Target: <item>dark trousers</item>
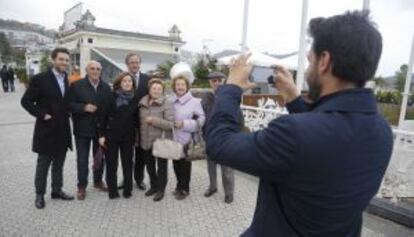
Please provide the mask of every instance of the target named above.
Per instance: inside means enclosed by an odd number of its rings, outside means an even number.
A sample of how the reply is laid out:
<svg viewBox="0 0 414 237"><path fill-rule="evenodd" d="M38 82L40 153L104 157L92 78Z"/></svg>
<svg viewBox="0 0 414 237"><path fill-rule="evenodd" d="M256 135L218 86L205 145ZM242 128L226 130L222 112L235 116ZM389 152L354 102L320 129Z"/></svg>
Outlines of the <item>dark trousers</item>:
<svg viewBox="0 0 414 237"><path fill-rule="evenodd" d="M233 195L234 191L234 171L232 168L221 165L222 182L225 194L226 195ZM207 159L208 174L209 176L210 181L210 185L209 189L213 190L218 188L217 187L217 163L209 159Z"/></svg>
<svg viewBox="0 0 414 237"><path fill-rule="evenodd" d="M8 80L3 79L1 80L2 82L3 91L5 92L8 92L8 87L9 89L8 84Z"/></svg>
<svg viewBox="0 0 414 237"><path fill-rule="evenodd" d="M89 163L89 159L91 140L93 143L93 153L94 155L99 145L96 138L82 137L76 136L75 139L77 154L77 160L78 182L78 187L86 188L88 183ZM93 177L94 183L102 182L103 173L105 160L103 160L101 165L98 169L93 171Z"/></svg>
<svg viewBox="0 0 414 237"><path fill-rule="evenodd" d="M13 80L9 80L9 83L11 92L14 92L15 91L14 80L13 78Z"/></svg>
<svg viewBox="0 0 414 237"><path fill-rule="evenodd" d="M167 184L168 166L168 160L166 159L157 158L152 155L152 149L148 150L143 150L143 156L145 160L147 168L147 171L150 178L151 188L164 192Z"/></svg>
<svg viewBox="0 0 414 237"><path fill-rule="evenodd" d="M118 186L117 173L119 157L119 152L121 158L122 168L124 179L124 186L123 190L124 194L131 194L132 188L132 182L133 160L133 143L128 141L123 142L109 141L107 142L108 146L106 152L105 151L106 157L106 179L108 187L109 194L117 193Z"/></svg>
<svg viewBox="0 0 414 237"><path fill-rule="evenodd" d="M52 192L57 192L61 191L63 184L63 168L65 160L66 154L56 156L52 156L39 154L37 161L35 177L35 184L36 194L40 195L44 195L46 192L46 188L47 182L48 172L50 165L52 165L51 180Z"/></svg>
<svg viewBox="0 0 414 237"><path fill-rule="evenodd" d="M175 174L177 179L177 183L176 190L180 190L189 192L190 190L191 170L192 162L188 161L184 159L179 159L181 160L174 160L173 162L173 166Z"/></svg>
<svg viewBox="0 0 414 237"><path fill-rule="evenodd" d="M136 183L138 184L142 183L144 179L145 161L145 160L142 154L143 153L141 148L138 145L135 149L135 155L134 174L134 178Z"/></svg>

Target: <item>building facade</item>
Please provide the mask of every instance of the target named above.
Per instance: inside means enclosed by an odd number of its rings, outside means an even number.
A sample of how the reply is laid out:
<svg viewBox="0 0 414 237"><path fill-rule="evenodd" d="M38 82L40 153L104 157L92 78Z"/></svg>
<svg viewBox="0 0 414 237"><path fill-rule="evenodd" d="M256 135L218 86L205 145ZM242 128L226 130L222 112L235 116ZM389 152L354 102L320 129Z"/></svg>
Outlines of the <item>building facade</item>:
<svg viewBox="0 0 414 237"><path fill-rule="evenodd" d="M180 31L176 25L172 26L168 36L164 36L117 30L96 27L94 23L96 19L88 9L82 16L80 20L75 23L75 28L64 31L62 27L58 35L58 44L69 49L71 53L72 63L80 67L81 71L81 76L85 76L85 69L88 61L93 60L99 61L103 67L103 71L102 76L103 80L110 82L122 71L126 70L124 59L129 52L134 52L140 55L142 59L141 67L141 71L145 72L156 69L157 65L163 63L168 60L178 61L181 49L185 43L180 36Z"/></svg>

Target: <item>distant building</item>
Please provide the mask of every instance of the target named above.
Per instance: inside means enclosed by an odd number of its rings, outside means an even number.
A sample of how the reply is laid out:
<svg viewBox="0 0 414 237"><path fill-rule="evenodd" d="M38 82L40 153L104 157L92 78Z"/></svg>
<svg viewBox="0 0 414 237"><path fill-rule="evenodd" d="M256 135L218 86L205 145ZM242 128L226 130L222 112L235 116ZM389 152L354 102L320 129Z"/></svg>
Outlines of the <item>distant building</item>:
<svg viewBox="0 0 414 237"><path fill-rule="evenodd" d="M6 36L11 46L11 47L22 50L25 52L26 65L25 66L27 74L30 77L35 74L39 73L40 69L40 62L44 51L52 50L56 45L55 40L52 38L34 31L26 30L11 29L3 27L0 27L0 32L3 32Z"/></svg>
<svg viewBox="0 0 414 237"><path fill-rule="evenodd" d="M71 53L72 63L81 67L81 76L85 76L85 68L88 61L93 60L99 61L103 67L103 80L110 82L114 79L119 72L127 70L124 61L127 52L137 52L142 57L141 71L145 72L151 70L155 69L158 64L161 64L168 60L178 60L180 54L181 48L185 43L180 36L180 31L176 25L172 26L168 36L163 36L110 29L97 27L94 23L96 19L88 9L74 25L72 29L68 30L64 23L60 29L58 36L58 45L68 48Z"/></svg>
<svg viewBox="0 0 414 237"><path fill-rule="evenodd" d="M40 72L41 64L42 57L44 56L44 52L40 51L27 51L25 55L26 59L26 66L25 64L27 75L30 77Z"/></svg>
<svg viewBox="0 0 414 237"><path fill-rule="evenodd" d="M28 31L12 29L5 28L0 26L0 32L3 32L6 36L11 46L11 47L18 48L26 49L30 50L49 49L53 48L55 44L53 38L43 35L37 32Z"/></svg>

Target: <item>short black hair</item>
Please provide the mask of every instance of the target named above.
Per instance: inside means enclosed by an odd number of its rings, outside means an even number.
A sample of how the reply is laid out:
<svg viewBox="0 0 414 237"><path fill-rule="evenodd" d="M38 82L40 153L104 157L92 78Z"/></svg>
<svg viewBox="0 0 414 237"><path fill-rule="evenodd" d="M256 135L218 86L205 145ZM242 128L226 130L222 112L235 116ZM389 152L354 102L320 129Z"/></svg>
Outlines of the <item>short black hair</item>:
<svg viewBox="0 0 414 237"><path fill-rule="evenodd" d="M70 55L70 53L68 49L66 48L60 47L55 48L52 52L51 55L51 56L53 60L57 57L58 53L64 53L68 55Z"/></svg>
<svg viewBox="0 0 414 237"><path fill-rule="evenodd" d="M329 52L332 63L332 74L340 79L353 82L359 87L363 87L368 80L375 75L382 51L382 37L375 24L370 20L369 11L354 11L326 18L315 18L310 21L309 26L309 34L313 39L312 48L318 58L324 51Z"/></svg>
<svg viewBox="0 0 414 237"><path fill-rule="evenodd" d="M129 59L134 56L137 56L139 60L140 64L141 62L141 56L138 54L134 52L131 52L127 54L125 58L125 64L128 64L129 63Z"/></svg>

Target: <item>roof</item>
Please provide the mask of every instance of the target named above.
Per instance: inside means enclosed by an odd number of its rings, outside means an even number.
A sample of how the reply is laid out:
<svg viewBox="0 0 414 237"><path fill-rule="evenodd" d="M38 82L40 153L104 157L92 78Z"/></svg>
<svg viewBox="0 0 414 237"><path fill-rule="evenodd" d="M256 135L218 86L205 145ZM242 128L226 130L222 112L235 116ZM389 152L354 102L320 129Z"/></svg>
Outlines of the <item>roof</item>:
<svg viewBox="0 0 414 237"><path fill-rule="evenodd" d="M240 53L241 53L241 51L229 49L225 49L227 50L224 50L214 54L213 57L215 58L219 58L228 56L233 55Z"/></svg>
<svg viewBox="0 0 414 237"><path fill-rule="evenodd" d="M141 68L143 72L150 70L153 70L156 65L161 64L169 60L173 60L176 55L174 54L169 54L152 52L144 51L128 50L108 48L94 48L94 50L104 55L117 65L117 66L125 71L127 69L125 63L125 58L127 54L132 52L136 53L141 56L142 61L141 64Z"/></svg>
<svg viewBox="0 0 414 237"><path fill-rule="evenodd" d="M227 50L224 50L214 54L213 56L216 58L220 58L224 57L241 53L241 51L229 49L225 49ZM264 52L263 53L263 54L280 59L288 58L290 57L298 54L298 52L294 52L283 54L271 54Z"/></svg>
<svg viewBox="0 0 414 237"><path fill-rule="evenodd" d="M144 39L148 39L164 41L172 41L178 43L184 43L182 44L186 43L180 39L172 38L171 38L167 36L163 36L150 34L146 34L137 32L124 31L111 29L96 27L75 29L65 32L61 34L61 37L65 37L69 35L71 35L77 32L83 31L104 34L121 36L139 38Z"/></svg>

